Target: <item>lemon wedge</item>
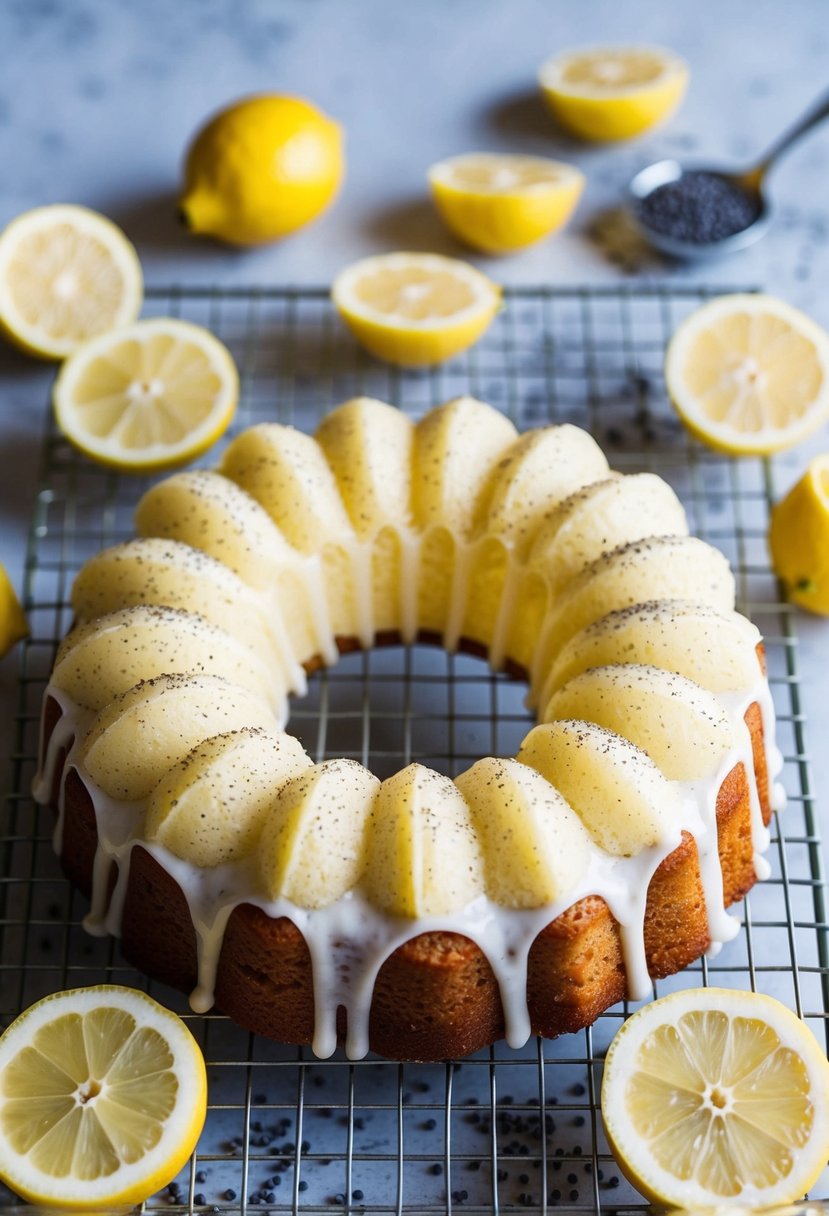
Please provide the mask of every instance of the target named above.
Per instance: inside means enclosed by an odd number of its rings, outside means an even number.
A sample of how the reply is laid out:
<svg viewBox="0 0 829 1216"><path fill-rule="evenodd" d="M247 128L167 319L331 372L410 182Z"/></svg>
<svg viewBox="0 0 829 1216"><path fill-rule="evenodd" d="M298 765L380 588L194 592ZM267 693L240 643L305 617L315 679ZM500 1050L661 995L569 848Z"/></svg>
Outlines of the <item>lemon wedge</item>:
<svg viewBox="0 0 829 1216"><path fill-rule="evenodd" d="M539 81L545 101L556 119L569 130L584 139L602 141L620 140L636 136L669 118L683 99L689 77L688 68L682 59L665 48L644 46L611 46L569 50L555 56L544 63L539 72Z"/></svg>
<svg viewBox="0 0 829 1216"><path fill-rule="evenodd" d="M223 434L233 417L238 399L238 372L229 351L207 329L176 319L158 317L108 332L84 345L63 366L53 388L53 403L57 424L67 440L90 458L124 472L143 473L179 465L201 454Z"/></svg>
<svg viewBox="0 0 829 1216"><path fill-rule="evenodd" d="M534 243L560 229L571 216L584 188L584 175L574 167L548 158L521 155L470 153L439 162L429 168L428 177L435 203L443 220L452 233L474 248L490 254L510 253Z"/></svg>
<svg viewBox="0 0 829 1216"><path fill-rule="evenodd" d="M829 452L814 458L801 478L772 510L769 534L769 545L775 572L783 583L788 599L816 614L829 615Z"/></svg>
<svg viewBox="0 0 829 1216"><path fill-rule="evenodd" d="M714 988L700 988L677 992L645 1006L624 1023L611 1044L605 1061L601 1105L608 1140L620 1166L632 1184L653 1202L673 1208L708 1209L737 1204L753 1210L787 1203L802 1195L817 1180L829 1157L829 1062L809 1029L778 1000L754 993Z"/></svg>
<svg viewBox="0 0 829 1216"><path fill-rule="evenodd" d="M196 135L187 153L180 210L183 219L192 232L208 234L235 245L248 246L281 239L316 218L335 199L344 175L343 135L340 126L307 100L289 95L264 94L241 99L216 114Z"/></svg>
<svg viewBox="0 0 829 1216"><path fill-rule="evenodd" d="M11 341L28 353L47 359L63 359L77 349L83 342L118 325L132 322L140 311L143 295L142 272L135 249L120 229L102 215L77 205L55 205L38 208L15 218L0 235L0 328Z"/></svg>
<svg viewBox="0 0 829 1216"><path fill-rule="evenodd" d="M701 306L680 324L668 347L665 369L668 392L681 418L695 436L713 448L735 455L772 453L793 446L815 432L829 417L829 336L818 324L786 303L768 295L733 294L719 297Z"/></svg>
<svg viewBox="0 0 829 1216"><path fill-rule="evenodd" d="M28 623L5 567L0 562L0 658L4 657L16 643L28 635Z"/></svg>
<svg viewBox="0 0 829 1216"><path fill-rule="evenodd" d="M462 261L433 254L399 252L367 258L351 265L339 274L332 287L332 299L344 321L359 342L379 358L408 367L440 363L467 348L482 336L500 307L501 289L478 270Z"/></svg>
<svg viewBox="0 0 829 1216"><path fill-rule="evenodd" d="M174 1178L194 1149L206 1117L206 1071L201 1051L182 1020L140 991L118 986L98 986L60 992L42 999L25 1011L0 1037L0 1179L30 1203L76 1210L139 1204Z"/></svg>

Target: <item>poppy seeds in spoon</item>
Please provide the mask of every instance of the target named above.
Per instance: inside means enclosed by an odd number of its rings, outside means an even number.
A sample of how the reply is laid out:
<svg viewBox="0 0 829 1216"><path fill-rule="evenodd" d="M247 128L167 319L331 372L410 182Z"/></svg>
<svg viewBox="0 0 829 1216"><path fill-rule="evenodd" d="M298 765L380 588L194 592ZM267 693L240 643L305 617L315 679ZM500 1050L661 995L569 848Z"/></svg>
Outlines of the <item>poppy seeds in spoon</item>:
<svg viewBox="0 0 829 1216"><path fill-rule="evenodd" d="M646 226L663 235L694 244L704 245L724 239L745 229L757 219L759 214L757 201L740 187L718 175L703 171L688 171L676 180L657 187L638 202L636 208L637 215Z"/></svg>

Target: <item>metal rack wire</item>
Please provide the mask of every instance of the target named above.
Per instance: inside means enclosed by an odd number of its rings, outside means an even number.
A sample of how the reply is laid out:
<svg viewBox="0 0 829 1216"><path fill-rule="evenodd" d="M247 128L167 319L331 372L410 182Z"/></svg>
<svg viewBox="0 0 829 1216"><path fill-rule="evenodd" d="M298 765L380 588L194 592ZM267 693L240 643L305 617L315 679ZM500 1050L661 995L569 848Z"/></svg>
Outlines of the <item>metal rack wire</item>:
<svg viewBox="0 0 829 1216"><path fill-rule="evenodd" d="M401 1065L375 1059L317 1061L308 1049L287 1048L247 1034L219 1015L194 1016L181 995L147 980L124 963L115 940L86 937L80 926L85 901L63 880L51 848L51 824L28 796L37 754L39 702L58 641L69 625L67 594L75 571L94 550L131 534L131 511L145 483L112 475L75 455L49 425L29 546L25 600L33 630L22 654L15 751L0 845L0 1024L48 991L93 982L120 982L146 988L185 1016L206 1052L211 1108L198 1150L173 1187L148 1202L159 1213L218 1207L225 1211L417 1213L642 1210L641 1201L620 1177L604 1139L598 1105L603 1053L630 1006L617 1005L581 1034L512 1051L502 1045L457 1064ZM679 320L708 294L701 288L640 287L601 290L533 289L508 291L504 310L479 346L442 368L416 373L382 366L359 352L333 316L324 291L168 289L149 293L147 313L177 315L206 324L232 348L243 378L237 429L268 418L311 429L325 409L360 392L392 401L416 416L443 399L469 392L500 406L521 428L567 420L590 428L620 470L655 469L672 483L688 509L692 529L724 550L737 573L740 603L764 632L784 754L789 807L773 824L772 878L754 890L744 906L745 930L719 954L658 985L658 992L709 982L770 992L794 1007L824 1042L829 1008L829 933L827 891L804 737L793 618L768 567L764 537L776 472L769 461L723 459L689 441L665 398L661 369L666 340ZM295 704L291 726L314 757L354 755L382 776L415 758L452 774L483 753L513 754L529 723L521 688L476 660L422 647L396 648L348 657L313 681L308 698Z"/></svg>

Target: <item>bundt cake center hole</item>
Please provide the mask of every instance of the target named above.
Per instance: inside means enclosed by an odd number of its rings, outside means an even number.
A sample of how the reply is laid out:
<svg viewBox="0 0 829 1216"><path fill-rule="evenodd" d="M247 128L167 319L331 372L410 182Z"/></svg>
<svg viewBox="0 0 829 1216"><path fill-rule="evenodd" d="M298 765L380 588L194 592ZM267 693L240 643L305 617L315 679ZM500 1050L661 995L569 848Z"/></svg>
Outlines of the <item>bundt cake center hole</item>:
<svg viewBox="0 0 829 1216"><path fill-rule="evenodd" d="M371 650L342 653L336 665L309 676L307 695L292 698L287 730L297 738L315 762L344 756L366 765L381 781L415 761L453 778L484 755L514 756L535 719L524 703L527 691L526 681L492 671L484 657L469 653L448 654L438 643L422 642L410 646L380 642Z"/></svg>

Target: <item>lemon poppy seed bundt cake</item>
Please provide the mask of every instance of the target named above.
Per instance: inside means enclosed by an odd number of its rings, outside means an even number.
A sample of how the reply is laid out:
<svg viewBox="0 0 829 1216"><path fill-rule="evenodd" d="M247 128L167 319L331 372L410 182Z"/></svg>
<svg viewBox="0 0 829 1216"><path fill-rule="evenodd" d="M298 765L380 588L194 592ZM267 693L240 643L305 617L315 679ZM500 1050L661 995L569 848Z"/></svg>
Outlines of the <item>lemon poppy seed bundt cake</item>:
<svg viewBox="0 0 829 1216"><path fill-rule="evenodd" d="M429 411L418 423L389 405L367 398L351 400L326 416L313 437L277 423L254 426L230 442L218 470L180 472L153 486L137 506L137 538L100 552L83 566L71 591L75 625L60 647L45 697L37 798L57 811L56 844L68 877L91 897L87 928L121 935L125 956L146 972L190 992L194 1010L216 1007L249 1029L329 1055L341 1041L354 1059L371 1049L397 1059L437 1059L463 1055L505 1037L511 1045L584 1027L619 998L646 996L651 979L675 972L739 931L727 908L765 874L764 852L780 763L760 635L734 608L734 578L722 553L689 535L684 511L670 487L654 474L615 475L589 433L567 424L521 433L496 409L466 396ZM414 762L382 782L353 759L312 760L286 728L288 697L304 694L307 674L348 649L421 640L484 655L492 666L525 678L538 720L513 759L486 755L453 779Z"/></svg>

